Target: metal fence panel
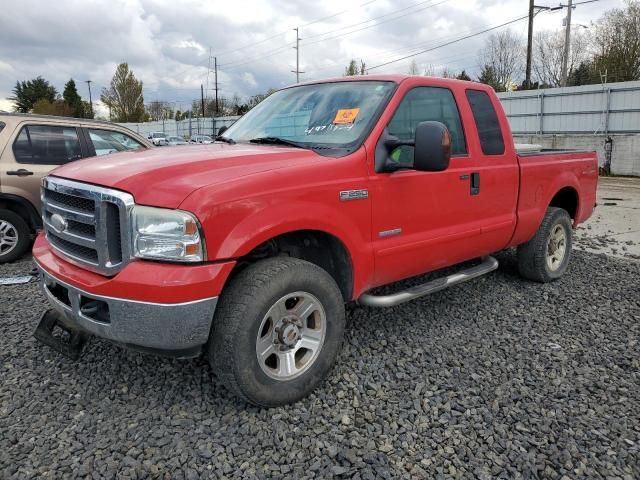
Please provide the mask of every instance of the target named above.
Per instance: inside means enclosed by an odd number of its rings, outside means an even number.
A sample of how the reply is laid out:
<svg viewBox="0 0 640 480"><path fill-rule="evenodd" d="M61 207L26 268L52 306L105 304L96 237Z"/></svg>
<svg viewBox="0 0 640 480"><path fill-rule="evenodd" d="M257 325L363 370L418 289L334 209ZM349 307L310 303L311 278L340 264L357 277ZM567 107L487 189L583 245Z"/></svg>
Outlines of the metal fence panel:
<svg viewBox="0 0 640 480"><path fill-rule="evenodd" d="M240 116L226 116L224 117L194 118L177 121L170 120L136 123L121 123L119 124L132 130L145 137L154 132L162 132L169 136L179 136L188 139L193 135L199 134L210 135L217 135L220 129L224 126L230 127Z"/></svg>
<svg viewBox="0 0 640 480"><path fill-rule="evenodd" d="M502 103L514 134L630 133L640 133L640 81L596 85L500 93L498 95Z"/></svg>

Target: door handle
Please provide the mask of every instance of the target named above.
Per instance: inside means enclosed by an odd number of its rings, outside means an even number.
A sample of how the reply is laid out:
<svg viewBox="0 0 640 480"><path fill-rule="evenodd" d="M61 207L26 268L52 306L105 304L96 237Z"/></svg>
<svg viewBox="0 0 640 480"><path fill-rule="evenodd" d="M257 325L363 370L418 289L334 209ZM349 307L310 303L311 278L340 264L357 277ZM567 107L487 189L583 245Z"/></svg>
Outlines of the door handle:
<svg viewBox="0 0 640 480"><path fill-rule="evenodd" d="M17 176L21 177L33 175L34 173L25 169L18 169L20 170L10 171L6 171L7 175Z"/></svg>
<svg viewBox="0 0 640 480"><path fill-rule="evenodd" d="M463 174L459 176L459 179L465 181L470 180L470 195L474 196L479 194L480 190L480 172L474 172L470 174Z"/></svg>
<svg viewBox="0 0 640 480"><path fill-rule="evenodd" d="M471 173L470 188L470 193L473 197L473 195L478 195L480 192L480 173L478 172L473 172L475 173Z"/></svg>

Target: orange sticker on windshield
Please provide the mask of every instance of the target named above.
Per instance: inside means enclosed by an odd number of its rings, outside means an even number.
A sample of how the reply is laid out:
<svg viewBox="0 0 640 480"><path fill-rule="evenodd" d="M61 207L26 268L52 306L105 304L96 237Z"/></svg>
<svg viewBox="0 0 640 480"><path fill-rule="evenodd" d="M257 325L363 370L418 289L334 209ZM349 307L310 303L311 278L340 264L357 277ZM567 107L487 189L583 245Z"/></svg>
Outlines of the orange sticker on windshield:
<svg viewBox="0 0 640 480"><path fill-rule="evenodd" d="M360 108L353 108L351 109L339 109L336 114L335 118L333 122L335 124L349 124L354 123L358 114L359 114Z"/></svg>

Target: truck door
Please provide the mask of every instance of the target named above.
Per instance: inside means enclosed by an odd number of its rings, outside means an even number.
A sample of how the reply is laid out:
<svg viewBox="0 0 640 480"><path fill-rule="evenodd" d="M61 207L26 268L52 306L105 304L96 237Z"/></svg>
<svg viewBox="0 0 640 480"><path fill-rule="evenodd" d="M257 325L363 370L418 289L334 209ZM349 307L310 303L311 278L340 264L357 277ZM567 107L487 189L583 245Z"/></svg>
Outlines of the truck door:
<svg viewBox="0 0 640 480"><path fill-rule="evenodd" d="M500 118L497 111L502 111L497 98L486 91L478 89L466 89L465 93L476 127L468 130L473 136L469 141L476 162L469 187L473 197L473 208L476 216L481 222L482 237L479 243L486 254L505 248L512 236L516 225L516 206L518 193L519 175L518 165L506 118L503 114ZM510 135L505 140L504 135Z"/></svg>
<svg viewBox="0 0 640 480"><path fill-rule="evenodd" d="M371 178L370 186L372 201L372 236L375 264L375 283L379 285L440 268L474 257L479 250L476 244L481 235L480 223L473 208L474 199L469 190L469 177L477 164L469 153L457 103L451 90L443 87L429 87L419 86L408 90L401 101L387 126L388 133L404 140L413 139L417 124L424 121L440 121L448 127L452 138L452 156L449 168L441 172L421 172L410 169L413 161L413 147L400 147L391 153L391 160L409 167L389 173L374 173Z"/></svg>

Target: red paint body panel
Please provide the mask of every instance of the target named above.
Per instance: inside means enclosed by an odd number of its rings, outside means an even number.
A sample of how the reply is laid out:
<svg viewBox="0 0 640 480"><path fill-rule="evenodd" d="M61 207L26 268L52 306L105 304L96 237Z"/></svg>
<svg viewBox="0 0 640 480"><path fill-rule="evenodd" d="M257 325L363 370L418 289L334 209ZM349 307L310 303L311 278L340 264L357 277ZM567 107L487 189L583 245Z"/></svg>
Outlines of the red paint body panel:
<svg viewBox="0 0 640 480"><path fill-rule="evenodd" d="M159 149L107 156L99 165L93 160L76 162L53 171L58 176L119 189L131 193L139 204L192 211L201 222L210 263L194 266L135 261L111 279L104 278L63 261L53 254L44 238L39 237L34 248L35 259L52 275L79 287L102 295L169 303L218 295L237 260L262 243L281 234L299 230L318 230L335 236L348 251L353 269L353 300L371 288L524 243L534 235L553 196L564 187L576 190L580 204L574 223L584 222L593 212L597 179L597 159L595 153L565 153L516 156L506 116L494 91L483 85L455 80L395 75L383 75L326 80L330 81L385 80L399 84L396 91L362 146L351 154L338 158L325 157L307 150L277 146L218 144ZM391 173L375 173L373 156L380 137L406 92L419 85L449 88L456 100L466 138L467 155L452 158L449 169L443 172L398 171ZM487 91L496 110L506 145L503 155L483 155L471 108L465 96L468 89ZM340 202L340 191L368 189L369 199ZM481 178L480 194L471 197L465 175L479 171ZM402 234L382 237L379 233L400 228Z"/></svg>
<svg viewBox="0 0 640 480"><path fill-rule="evenodd" d="M88 271L65 261L55 254L41 232L36 239L33 249L33 257L42 268L57 279L93 294L123 299L164 304L181 303L219 296L230 273L236 263L232 261L195 266L191 266L145 261L133 261L113 278L105 277Z"/></svg>

